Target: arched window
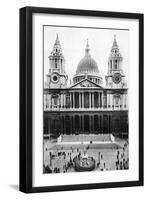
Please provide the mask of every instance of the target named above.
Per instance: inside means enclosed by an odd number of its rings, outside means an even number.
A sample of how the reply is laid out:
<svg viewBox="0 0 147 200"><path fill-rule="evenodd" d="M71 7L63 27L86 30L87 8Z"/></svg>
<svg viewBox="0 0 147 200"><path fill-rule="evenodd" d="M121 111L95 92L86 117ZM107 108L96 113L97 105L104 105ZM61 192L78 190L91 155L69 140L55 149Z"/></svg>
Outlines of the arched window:
<svg viewBox="0 0 147 200"><path fill-rule="evenodd" d="M84 115L84 131L89 131L89 116L88 115Z"/></svg>
<svg viewBox="0 0 147 200"><path fill-rule="evenodd" d="M110 60L110 70L112 70L112 60Z"/></svg>
<svg viewBox="0 0 147 200"><path fill-rule="evenodd" d="M119 106L119 102L120 98L119 94L114 96L115 103L115 107L118 107Z"/></svg>
<svg viewBox="0 0 147 200"><path fill-rule="evenodd" d="M57 68L57 59L55 59L55 68Z"/></svg>
<svg viewBox="0 0 147 200"><path fill-rule="evenodd" d="M57 95L53 95L53 107L57 107L58 105L58 96Z"/></svg>
<svg viewBox="0 0 147 200"><path fill-rule="evenodd" d="M114 65L116 71L117 69L117 60L115 60L115 67Z"/></svg>
<svg viewBox="0 0 147 200"><path fill-rule="evenodd" d="M61 68L62 66L62 58L61 60Z"/></svg>
<svg viewBox="0 0 147 200"><path fill-rule="evenodd" d="M70 108L70 94L68 94L70 93L66 94L66 108Z"/></svg>

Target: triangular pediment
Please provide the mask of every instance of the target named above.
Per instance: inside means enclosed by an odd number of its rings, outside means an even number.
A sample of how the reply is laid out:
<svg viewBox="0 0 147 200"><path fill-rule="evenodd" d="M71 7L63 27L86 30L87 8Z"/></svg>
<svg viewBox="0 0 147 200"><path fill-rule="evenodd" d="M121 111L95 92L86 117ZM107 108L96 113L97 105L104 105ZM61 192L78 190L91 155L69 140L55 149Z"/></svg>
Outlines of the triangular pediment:
<svg viewBox="0 0 147 200"><path fill-rule="evenodd" d="M87 88L92 87L103 88L97 84L93 82L88 79L83 79L83 80L73 85L71 88Z"/></svg>

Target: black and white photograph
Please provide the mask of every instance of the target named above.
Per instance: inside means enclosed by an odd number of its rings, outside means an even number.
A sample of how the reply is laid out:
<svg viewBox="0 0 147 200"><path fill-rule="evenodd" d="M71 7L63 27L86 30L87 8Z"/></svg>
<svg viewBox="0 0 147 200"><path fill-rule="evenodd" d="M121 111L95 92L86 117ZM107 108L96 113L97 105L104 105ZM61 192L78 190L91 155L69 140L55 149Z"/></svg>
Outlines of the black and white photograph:
<svg viewBox="0 0 147 200"><path fill-rule="evenodd" d="M43 73L43 127L43 162L42 164L43 174L56 173L62 173L91 172L103 173L103 171L129 170L129 79L129 29L121 29L94 27L63 26L45 25L43 27Z"/></svg>

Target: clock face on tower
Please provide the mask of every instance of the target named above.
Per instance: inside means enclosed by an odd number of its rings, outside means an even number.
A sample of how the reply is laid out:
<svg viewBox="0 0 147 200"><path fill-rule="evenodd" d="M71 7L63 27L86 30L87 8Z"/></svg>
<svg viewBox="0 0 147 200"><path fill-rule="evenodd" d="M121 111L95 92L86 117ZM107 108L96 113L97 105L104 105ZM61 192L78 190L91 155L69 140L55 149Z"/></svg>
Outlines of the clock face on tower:
<svg viewBox="0 0 147 200"><path fill-rule="evenodd" d="M53 83L57 83L59 81L59 77L58 74L54 73L51 75L51 80Z"/></svg>
<svg viewBox="0 0 147 200"><path fill-rule="evenodd" d="M115 73L112 78L114 83L116 84L120 83L122 78L120 73Z"/></svg>

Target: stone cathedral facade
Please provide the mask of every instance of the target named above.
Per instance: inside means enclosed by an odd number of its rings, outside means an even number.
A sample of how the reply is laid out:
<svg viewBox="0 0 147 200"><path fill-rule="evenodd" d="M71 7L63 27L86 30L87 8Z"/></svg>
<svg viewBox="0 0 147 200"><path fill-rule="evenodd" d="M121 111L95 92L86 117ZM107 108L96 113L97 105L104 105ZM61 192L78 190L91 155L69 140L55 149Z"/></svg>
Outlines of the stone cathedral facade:
<svg viewBox="0 0 147 200"><path fill-rule="evenodd" d="M128 137L128 114L127 95L128 91L126 82L125 81L125 75L123 72L123 58L120 52L115 35L112 48L110 46L110 54L108 58L108 70L105 76L105 87L103 87L103 81L96 62L91 56L88 41L87 42L85 50L85 56L80 61L78 65L71 85L67 85L68 77L66 73L65 58L63 54L58 35L57 36L52 51L49 56L49 68L44 89L44 137L49 137L50 135L71 134L104 134L109 133L118 135Z"/></svg>

